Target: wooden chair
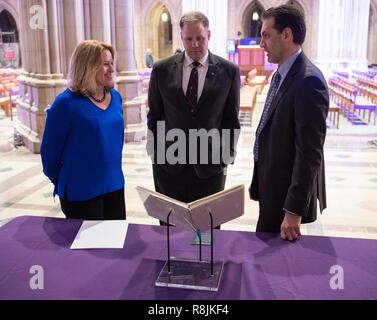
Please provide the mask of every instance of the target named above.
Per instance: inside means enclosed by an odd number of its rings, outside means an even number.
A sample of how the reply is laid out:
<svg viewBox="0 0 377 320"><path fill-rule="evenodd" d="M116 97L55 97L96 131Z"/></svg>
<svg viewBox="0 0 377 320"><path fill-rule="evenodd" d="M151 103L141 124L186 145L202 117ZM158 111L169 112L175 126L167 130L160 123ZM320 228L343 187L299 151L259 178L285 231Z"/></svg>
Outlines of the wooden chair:
<svg viewBox="0 0 377 320"><path fill-rule="evenodd" d="M265 76L257 76L249 83L257 89L258 94L260 94L263 90L265 84L266 78Z"/></svg>
<svg viewBox="0 0 377 320"><path fill-rule="evenodd" d="M252 117L254 109L256 104L257 90L255 87L244 86L241 88L240 97L240 111L250 112L250 127L252 123Z"/></svg>
<svg viewBox="0 0 377 320"><path fill-rule="evenodd" d="M9 90L10 106L11 111L10 113L11 119L13 122L13 113L12 111L16 106L17 99L19 98L19 87L17 86L18 87L14 87Z"/></svg>
<svg viewBox="0 0 377 320"><path fill-rule="evenodd" d="M256 68L252 69L252 70L248 72L247 77L247 84L250 85L251 81L256 77L258 72Z"/></svg>
<svg viewBox="0 0 377 320"><path fill-rule="evenodd" d="M248 111L254 108L255 108L256 101L257 91L255 87L244 86L241 88L240 97L240 109L246 111Z"/></svg>
<svg viewBox="0 0 377 320"><path fill-rule="evenodd" d="M9 96L3 96L1 97L0 98L0 106L4 111L6 115L7 116L12 118L12 112L11 107L10 100Z"/></svg>
<svg viewBox="0 0 377 320"><path fill-rule="evenodd" d="M330 103L328 115L329 120L333 123L336 128L339 129L339 117L341 108L332 101Z"/></svg>

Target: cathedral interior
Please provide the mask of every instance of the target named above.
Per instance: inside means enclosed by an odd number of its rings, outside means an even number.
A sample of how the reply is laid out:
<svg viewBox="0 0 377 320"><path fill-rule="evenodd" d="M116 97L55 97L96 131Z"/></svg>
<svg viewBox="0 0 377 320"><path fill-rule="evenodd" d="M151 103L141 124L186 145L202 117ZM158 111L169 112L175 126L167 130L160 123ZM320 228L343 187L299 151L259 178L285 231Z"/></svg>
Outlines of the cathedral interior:
<svg viewBox="0 0 377 320"><path fill-rule="evenodd" d="M240 65L242 76L240 119L242 126L236 161L229 169L226 187L242 184L248 187L252 174L252 145L269 86L269 77L275 67L263 61L262 65L242 64L241 54L234 51L234 46L249 46L250 55L259 50L261 19L261 13L271 6L287 3L296 6L304 12L307 25L307 36L303 48L304 53L322 69L331 88L340 88L345 81L373 105L377 105L377 0L360 2L343 0L339 9L339 1L307 0L279 1L271 0L233 0L203 1L168 0L0 0L0 225L12 218L24 215L63 217L57 198L52 197L52 185L43 174L39 152L46 118L46 111L57 95L65 89L69 59L76 45L84 39L94 39L110 43L117 49L116 87L123 97L125 140L122 163L126 181L125 193L128 221L139 224L158 224L157 220L148 216L136 191L137 185L153 189L153 181L150 160L145 150L146 120L148 109L147 93L151 68L147 67L146 52L151 52L154 62L172 55L178 49L182 49L179 25L180 14L192 10L203 11L208 15L213 36L210 42L210 50ZM325 149L328 207L316 222L302 228L305 234L377 239L377 142L376 107L364 111L339 107L334 93L333 108L329 113ZM223 225L221 229L254 231L258 214L258 204L246 197L244 216Z"/></svg>

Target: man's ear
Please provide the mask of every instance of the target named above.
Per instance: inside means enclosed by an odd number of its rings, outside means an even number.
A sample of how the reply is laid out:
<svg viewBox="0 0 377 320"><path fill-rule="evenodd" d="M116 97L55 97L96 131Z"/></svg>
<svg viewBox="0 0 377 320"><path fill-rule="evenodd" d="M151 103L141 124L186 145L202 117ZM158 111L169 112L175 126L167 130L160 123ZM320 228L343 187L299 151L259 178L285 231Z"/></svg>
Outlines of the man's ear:
<svg viewBox="0 0 377 320"><path fill-rule="evenodd" d="M287 40L292 39L293 42L293 40L293 33L291 28L285 28L282 32L285 40Z"/></svg>
<svg viewBox="0 0 377 320"><path fill-rule="evenodd" d="M209 30L207 31L208 39L209 41L211 37L211 31Z"/></svg>

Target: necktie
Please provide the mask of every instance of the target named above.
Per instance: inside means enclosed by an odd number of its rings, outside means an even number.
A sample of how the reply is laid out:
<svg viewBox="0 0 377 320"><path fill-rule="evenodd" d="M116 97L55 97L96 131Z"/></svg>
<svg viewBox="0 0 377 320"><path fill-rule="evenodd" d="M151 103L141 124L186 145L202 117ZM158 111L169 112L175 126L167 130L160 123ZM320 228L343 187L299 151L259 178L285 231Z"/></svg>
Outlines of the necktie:
<svg viewBox="0 0 377 320"><path fill-rule="evenodd" d="M196 61L195 60L192 64L192 69L191 71L187 89L186 93L186 97L190 106L191 111L193 112L197 111L198 105L198 68L200 65L200 63Z"/></svg>
<svg viewBox="0 0 377 320"><path fill-rule="evenodd" d="M270 89L268 93L263 112L256 132L254 148L254 161L258 161L259 141L259 136L261 131L265 125L267 120L268 113L273 100L278 90L281 79L281 76L277 71L272 81Z"/></svg>

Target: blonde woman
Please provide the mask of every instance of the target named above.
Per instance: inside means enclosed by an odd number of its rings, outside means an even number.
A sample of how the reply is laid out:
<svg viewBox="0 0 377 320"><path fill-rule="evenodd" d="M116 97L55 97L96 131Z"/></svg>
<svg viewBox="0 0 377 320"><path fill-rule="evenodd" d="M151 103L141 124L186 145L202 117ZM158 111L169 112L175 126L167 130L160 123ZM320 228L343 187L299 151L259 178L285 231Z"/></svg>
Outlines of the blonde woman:
<svg viewBox="0 0 377 320"><path fill-rule="evenodd" d="M114 88L114 68L115 51L112 46L95 40L87 40L80 43L75 49L71 58L68 75L68 88L56 98L53 104L47 111L46 124L41 149L41 155L44 173L54 185L54 195L58 194L63 212L67 218L91 220L106 220L125 219L124 180L122 169L122 152L124 137L124 127L121 95Z"/></svg>

